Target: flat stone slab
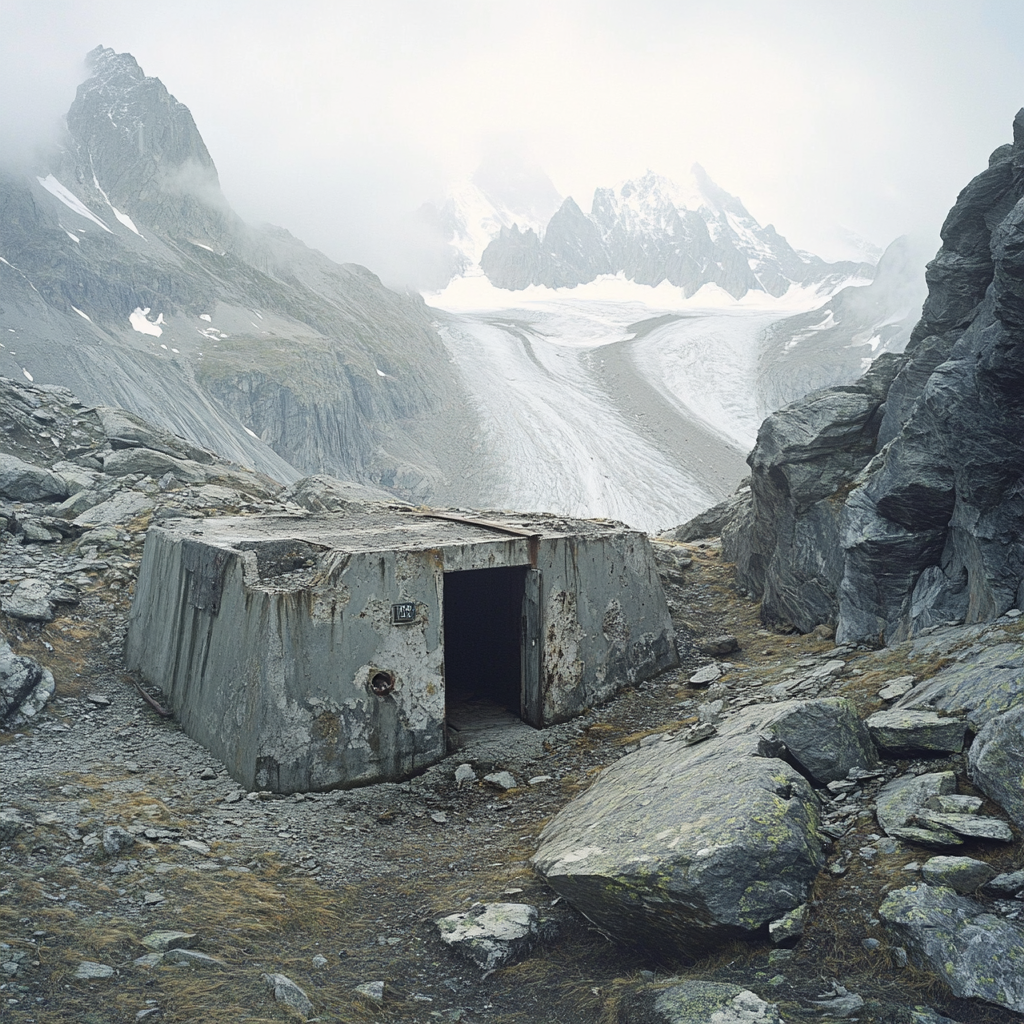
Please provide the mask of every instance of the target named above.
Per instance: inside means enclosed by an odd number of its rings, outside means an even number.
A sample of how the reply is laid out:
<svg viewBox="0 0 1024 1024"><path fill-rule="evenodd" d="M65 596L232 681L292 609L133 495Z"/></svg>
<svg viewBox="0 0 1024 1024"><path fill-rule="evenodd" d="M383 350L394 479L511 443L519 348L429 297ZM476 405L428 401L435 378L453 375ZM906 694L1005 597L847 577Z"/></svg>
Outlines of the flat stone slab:
<svg viewBox="0 0 1024 1024"><path fill-rule="evenodd" d="M285 975L277 973L268 973L261 976L262 980L272 992L275 1000L291 1007L307 1018L313 1014L314 1008L313 1004L305 992L293 981Z"/></svg>
<svg viewBox="0 0 1024 1024"><path fill-rule="evenodd" d="M75 972L74 977L79 980L101 980L111 977L114 973L114 968L111 966L90 961L82 961Z"/></svg>
<svg viewBox="0 0 1024 1024"><path fill-rule="evenodd" d="M487 971L512 963L526 955L535 945L538 934L538 912L533 906L511 903L493 903L462 913L453 914L436 921L443 941Z"/></svg>
<svg viewBox="0 0 1024 1024"><path fill-rule="evenodd" d="M941 716L935 712L894 708L875 713L866 720L867 728L877 748L883 755L896 756L911 756L919 754L956 753L963 749L967 722L956 718Z"/></svg>
<svg viewBox="0 0 1024 1024"><path fill-rule="evenodd" d="M922 883L891 892L879 908L879 916L896 944L903 946L916 964L938 975L958 998L978 998L1024 1014L1024 932L1009 921L986 912L982 905L945 887L933 887Z"/></svg>
<svg viewBox="0 0 1024 1024"><path fill-rule="evenodd" d="M929 885L946 886L961 894L976 892L996 876L996 871L987 862L968 857L944 856L937 856L931 858L922 865L922 879Z"/></svg>
<svg viewBox="0 0 1024 1024"><path fill-rule="evenodd" d="M926 810L922 810L915 817L914 822L928 828L944 829L969 838L992 840L1002 842L1011 842L1013 837L1009 824L998 819L974 814L951 814Z"/></svg>

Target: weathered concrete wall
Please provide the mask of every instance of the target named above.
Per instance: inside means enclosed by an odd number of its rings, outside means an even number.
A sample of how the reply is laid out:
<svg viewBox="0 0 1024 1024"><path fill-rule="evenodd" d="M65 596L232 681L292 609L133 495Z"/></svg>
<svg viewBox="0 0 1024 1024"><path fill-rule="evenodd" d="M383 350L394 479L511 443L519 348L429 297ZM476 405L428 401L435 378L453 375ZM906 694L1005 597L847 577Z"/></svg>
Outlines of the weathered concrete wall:
<svg viewBox="0 0 1024 1024"><path fill-rule="evenodd" d="M317 790L408 776L445 756L445 717L443 595L445 573L530 564L533 553L542 576L540 725L565 720L610 697L620 686L641 681L678 663L670 619L647 540L642 534L584 524L591 536L550 534L537 541L461 526L429 524L410 534L404 522L387 539L400 548L375 549L370 517L314 516L273 519L223 519L150 529L129 624L126 662L163 690L186 732L220 758L240 785L282 792ZM411 623L393 624L392 604L414 602L417 614Z"/></svg>
<svg viewBox="0 0 1024 1024"><path fill-rule="evenodd" d="M545 726L569 719L605 701L624 686L648 679L679 664L672 624L647 536L630 531L618 531L596 537L568 536L541 540L537 561L543 580L542 714Z"/></svg>
<svg viewBox="0 0 1024 1024"><path fill-rule="evenodd" d="M245 787L285 792L313 790L406 776L445 754L442 626L440 608L442 570L437 551L342 555L306 589L276 589L260 581L255 553L217 548L217 557L223 559L219 607L205 594L199 571L189 568L188 539L156 527L150 531L131 618L126 656L129 665L162 687L186 732L222 759L232 776ZM416 621L399 627L390 625L391 604L400 601L416 601ZM379 670L394 674L394 689L381 697L373 694L368 683Z"/></svg>

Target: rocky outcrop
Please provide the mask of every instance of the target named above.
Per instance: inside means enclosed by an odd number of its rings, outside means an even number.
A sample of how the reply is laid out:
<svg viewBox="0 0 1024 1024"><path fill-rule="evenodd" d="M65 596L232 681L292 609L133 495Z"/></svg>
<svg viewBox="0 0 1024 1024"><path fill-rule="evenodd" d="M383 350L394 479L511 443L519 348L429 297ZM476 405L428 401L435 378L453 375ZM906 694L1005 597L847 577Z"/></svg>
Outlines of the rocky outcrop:
<svg viewBox="0 0 1024 1024"><path fill-rule="evenodd" d="M917 965L933 971L961 998L977 998L1024 1014L1024 932L1012 923L987 912L981 904L942 886L912 885L891 893L880 907L879 916L895 941L904 947Z"/></svg>
<svg viewBox="0 0 1024 1024"><path fill-rule="evenodd" d="M989 168L965 188L942 228L943 247L925 274L930 292L904 355L880 357L857 384L816 392L766 419L748 461L752 468L752 510L723 534L727 556L737 561L740 583L762 602L764 621L791 624L805 631L820 623L836 624L838 641L892 642L946 620L989 621L1024 599L1024 345L1024 109L1014 121L1014 143L994 152Z"/></svg>

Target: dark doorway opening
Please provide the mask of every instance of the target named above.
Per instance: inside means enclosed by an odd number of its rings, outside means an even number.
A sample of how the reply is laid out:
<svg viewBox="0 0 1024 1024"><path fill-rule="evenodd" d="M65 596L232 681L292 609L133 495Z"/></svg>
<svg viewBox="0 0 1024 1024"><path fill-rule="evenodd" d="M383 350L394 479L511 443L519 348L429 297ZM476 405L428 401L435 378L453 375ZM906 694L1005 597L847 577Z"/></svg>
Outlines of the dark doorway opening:
<svg viewBox="0 0 1024 1024"><path fill-rule="evenodd" d="M521 710L522 655L521 648L524 584L528 567L506 567L445 573L443 603L446 705L449 726L457 730L470 720L501 709L519 718Z"/></svg>

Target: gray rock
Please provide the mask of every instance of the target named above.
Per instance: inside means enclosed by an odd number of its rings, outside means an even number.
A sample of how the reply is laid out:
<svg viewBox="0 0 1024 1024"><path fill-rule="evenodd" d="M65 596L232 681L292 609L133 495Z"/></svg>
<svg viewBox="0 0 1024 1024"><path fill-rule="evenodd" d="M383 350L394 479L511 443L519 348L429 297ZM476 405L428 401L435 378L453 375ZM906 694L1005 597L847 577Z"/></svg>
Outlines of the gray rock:
<svg viewBox="0 0 1024 1024"><path fill-rule="evenodd" d="M996 871L988 863L967 857L937 856L926 860L922 867L922 879L929 885L947 886L962 894L973 893L992 880L996 875Z"/></svg>
<svg viewBox="0 0 1024 1024"><path fill-rule="evenodd" d="M913 688L914 682L914 677L910 675L905 675L890 680L879 690L878 695L882 700L894 700L903 696Z"/></svg>
<svg viewBox="0 0 1024 1024"><path fill-rule="evenodd" d="M741 485L735 494L677 527L660 535L661 539L685 543L721 535L723 530L738 517L749 510L751 498L749 485Z"/></svg>
<svg viewBox="0 0 1024 1024"><path fill-rule="evenodd" d="M1024 1009L1024 933L1009 921L987 913L983 906L946 888L918 884L891 892L879 908L879 916L895 941L904 946L916 964L937 974L958 998L979 998L1021 1014Z"/></svg>
<svg viewBox="0 0 1024 1024"><path fill-rule="evenodd" d="M18 811L11 809L0 810L0 842L7 842L31 827L31 821L24 819Z"/></svg>
<svg viewBox="0 0 1024 1024"><path fill-rule="evenodd" d="M174 947L163 953L163 962L175 965L202 969L220 967L227 967L225 961L194 949L183 947Z"/></svg>
<svg viewBox="0 0 1024 1024"><path fill-rule="evenodd" d="M516 779L508 771L500 771L483 776L483 781L492 787L506 791L517 787Z"/></svg>
<svg viewBox="0 0 1024 1024"><path fill-rule="evenodd" d="M88 528L92 528L125 524L146 512L152 511L155 507L155 500L137 491L121 491L78 516L73 521L76 525Z"/></svg>
<svg viewBox="0 0 1024 1024"><path fill-rule="evenodd" d="M177 458L205 464L212 464L216 458L214 454L181 437L174 435L133 413L123 409L99 406L95 411L107 440L114 449L142 448Z"/></svg>
<svg viewBox="0 0 1024 1024"><path fill-rule="evenodd" d="M777 945L790 944L803 934L808 914L808 906L804 904L786 913L777 920L769 923L769 934L771 941Z"/></svg>
<svg viewBox="0 0 1024 1024"><path fill-rule="evenodd" d="M6 641L0 636L0 726L5 726L20 717L31 718L38 713L55 692L55 684L52 672L28 656L16 655Z"/></svg>
<svg viewBox="0 0 1024 1024"><path fill-rule="evenodd" d="M177 480L192 484L205 483L206 475L201 464L178 458L146 448L126 448L113 451L102 460L104 473L113 477L121 477L133 474L141 474L158 478L170 471Z"/></svg>
<svg viewBox="0 0 1024 1024"><path fill-rule="evenodd" d="M380 981L367 982L356 986L354 990L358 995L370 1002L378 1005L384 1003L385 981Z"/></svg>
<svg viewBox="0 0 1024 1024"><path fill-rule="evenodd" d="M872 714L865 723L875 745L882 754L894 757L904 757L925 754L960 752L963 748L966 731L966 722L961 719L941 716L934 712L892 708Z"/></svg>
<svg viewBox="0 0 1024 1024"><path fill-rule="evenodd" d="M736 637L728 634L724 634L704 642L701 647L702 651L707 655L713 657L718 657L727 655L736 651L739 649L739 642Z"/></svg>
<svg viewBox="0 0 1024 1024"><path fill-rule="evenodd" d="M814 392L766 419L750 458L752 511L722 533L725 557L736 562L740 585L762 601L761 614L765 622L790 622L805 632L820 622L837 622L837 639L893 643L929 627L953 620L984 621L997 618L1024 598L1024 515L1016 488L1024 470L1024 390L1021 386L1024 320L1019 282L1024 272L1024 177L1019 172L1024 152L1024 113L1017 113L1012 140L962 192L941 230L943 246L927 270L928 299L902 356L882 355L857 383Z"/></svg>
<svg viewBox="0 0 1024 1024"><path fill-rule="evenodd" d="M19 583L11 596L2 600L2 611L12 617L28 621L49 622L54 618L53 604L49 598L51 588L48 582L37 579L27 579Z"/></svg>
<svg viewBox="0 0 1024 1024"><path fill-rule="evenodd" d="M1018 827L1024 829L1024 730L1024 705L994 718L982 728L971 747L968 757L969 774L973 783L1002 807Z"/></svg>
<svg viewBox="0 0 1024 1024"><path fill-rule="evenodd" d="M908 824L930 797L954 793L956 786L956 779L953 771L918 775L904 775L886 784L880 791L876 799L876 815L880 826L888 835L893 835L893 829Z"/></svg>
<svg viewBox="0 0 1024 1024"><path fill-rule="evenodd" d="M958 1022L939 1014L929 1007L916 1006L910 1009L910 1024L958 1024Z"/></svg>
<svg viewBox="0 0 1024 1024"><path fill-rule="evenodd" d="M864 1004L863 998L858 994L850 992L843 986L833 981L833 987L831 992L821 994L817 1000L812 1000L813 1004L819 1007L830 1016L842 1018L849 1017L860 1010Z"/></svg>
<svg viewBox="0 0 1024 1024"><path fill-rule="evenodd" d="M341 510L370 503L383 503L408 506L406 502L385 490L352 481L346 481L325 475L320 474L301 478L279 495L280 500L293 502L311 511L317 512Z"/></svg>
<svg viewBox="0 0 1024 1024"><path fill-rule="evenodd" d="M963 794L951 794L931 796L922 805L925 810L956 814L975 814L979 812L983 802L982 798Z"/></svg>
<svg viewBox="0 0 1024 1024"><path fill-rule="evenodd" d="M438 919L437 925L443 941L486 971L513 963L525 956L536 943L538 935L538 913L532 906L510 903L493 903Z"/></svg>
<svg viewBox="0 0 1024 1024"><path fill-rule="evenodd" d="M699 669L699 670L689 677L689 684L696 686L706 686L720 678L722 675L721 667L716 663L712 663Z"/></svg>
<svg viewBox="0 0 1024 1024"><path fill-rule="evenodd" d="M477 779L477 775L470 764L460 764L456 770L454 775L456 783L460 788L464 785L474 783Z"/></svg>
<svg viewBox="0 0 1024 1024"><path fill-rule="evenodd" d="M790 702L763 726L763 732L775 738L784 748L777 756L791 756L810 778L821 784L847 779L852 768L870 769L878 764L878 757L868 732L851 702L843 698L835 698Z"/></svg>
<svg viewBox="0 0 1024 1024"><path fill-rule="evenodd" d="M314 1011L313 1003L302 989L287 976L277 973L266 973L261 975L261 979L272 992L275 1000L293 1008L306 1018L310 1017Z"/></svg>
<svg viewBox="0 0 1024 1024"><path fill-rule="evenodd" d="M135 836L120 826L114 826L105 828L102 834L102 845L105 852L108 856L114 857L133 846L136 842Z"/></svg>
<svg viewBox="0 0 1024 1024"><path fill-rule="evenodd" d="M158 930L148 934L141 939L141 943L151 950L162 953L172 949L192 949L200 940L196 933L168 930Z"/></svg>
<svg viewBox="0 0 1024 1024"><path fill-rule="evenodd" d="M1024 706L1024 651L1020 643L1004 642L969 650L930 679L921 683L898 701L896 707L961 713L965 710L969 728L977 734L993 718L1017 706Z"/></svg>
<svg viewBox="0 0 1024 1024"><path fill-rule="evenodd" d="M662 983L647 986L625 999L621 1024L744 1024L783 1024L777 1005L765 1002L754 993L737 985L690 979L672 978Z"/></svg>
<svg viewBox="0 0 1024 1024"><path fill-rule="evenodd" d="M944 813L922 809L914 817L914 823L930 829L947 830L969 838L994 840L1004 842L1011 842L1013 837L1010 827L1004 822L998 819L975 814Z"/></svg>
<svg viewBox="0 0 1024 1024"><path fill-rule="evenodd" d="M825 863L818 833L818 801L806 780L787 763L764 754L763 710L750 709L728 718L714 738L689 748L670 742L644 747L604 770L587 792L566 806L544 829L532 864L548 884L611 936L622 942L686 952L751 934L805 902L811 882ZM661 908L658 914L648 912L652 904Z"/></svg>
<svg viewBox="0 0 1024 1024"><path fill-rule="evenodd" d="M111 977L114 973L114 968L111 966L90 961L81 961L74 974L74 978L81 980L101 980Z"/></svg>
<svg viewBox="0 0 1024 1024"><path fill-rule="evenodd" d="M69 491L67 482L59 476L48 470L23 461L11 455L0 453L0 497L5 497L15 501L51 501L62 500L68 497Z"/></svg>
<svg viewBox="0 0 1024 1024"><path fill-rule="evenodd" d="M1011 873L1004 873L997 875L984 885L983 891L989 895L1011 898L1024 891L1024 870L1019 870Z"/></svg>

